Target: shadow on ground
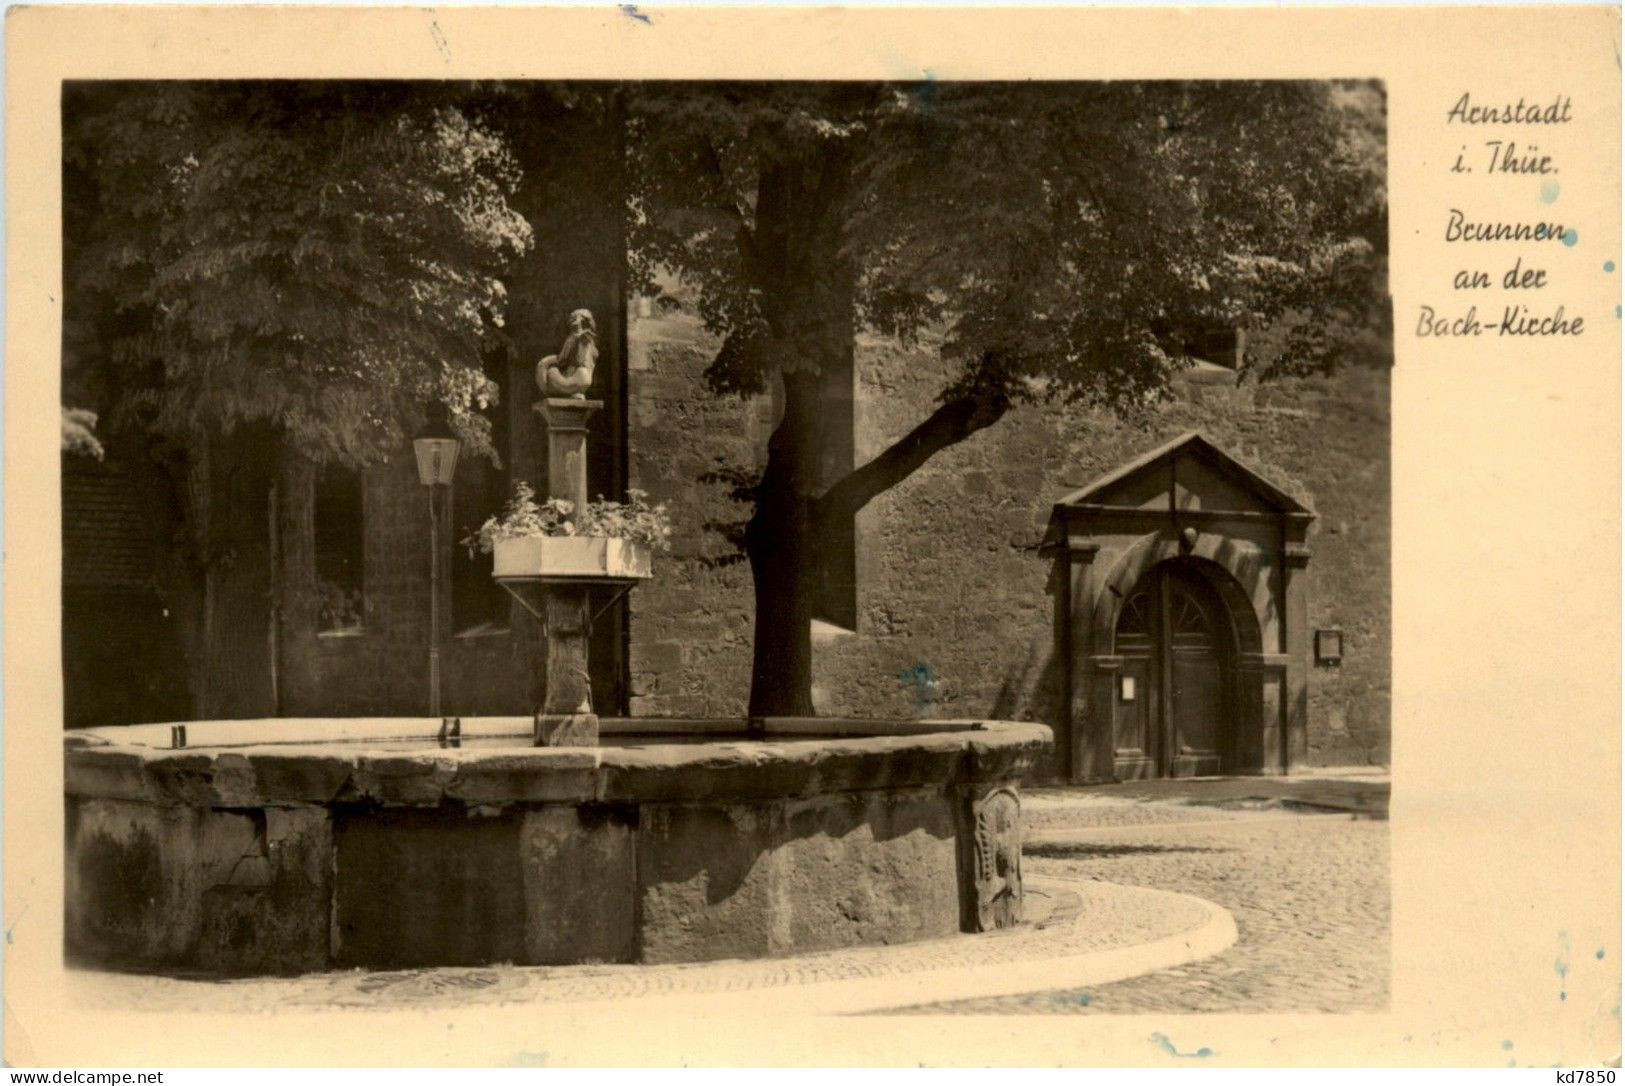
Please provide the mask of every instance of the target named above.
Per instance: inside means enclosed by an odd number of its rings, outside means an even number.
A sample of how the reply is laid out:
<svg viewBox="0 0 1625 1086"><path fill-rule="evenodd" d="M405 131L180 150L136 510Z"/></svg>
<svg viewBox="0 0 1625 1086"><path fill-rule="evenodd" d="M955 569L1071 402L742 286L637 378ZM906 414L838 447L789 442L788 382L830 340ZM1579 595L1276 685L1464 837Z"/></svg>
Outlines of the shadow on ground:
<svg viewBox="0 0 1625 1086"><path fill-rule="evenodd" d="M1197 853L1218 853L1235 851L1230 849L1195 846L1144 844L1106 844L1079 842L1052 842L1027 843L1023 849L1024 855L1043 858L1066 859L1107 858L1117 856L1147 854Z"/></svg>
<svg viewBox="0 0 1625 1086"><path fill-rule="evenodd" d="M1299 813L1341 813L1357 817L1382 820L1387 818L1391 786L1385 777L1226 777L1222 778L1182 778L1119 782L1113 784L1025 789L1028 798L1063 800L1075 796L1122 801L1159 802L1189 807L1209 807L1232 810L1282 809Z"/></svg>

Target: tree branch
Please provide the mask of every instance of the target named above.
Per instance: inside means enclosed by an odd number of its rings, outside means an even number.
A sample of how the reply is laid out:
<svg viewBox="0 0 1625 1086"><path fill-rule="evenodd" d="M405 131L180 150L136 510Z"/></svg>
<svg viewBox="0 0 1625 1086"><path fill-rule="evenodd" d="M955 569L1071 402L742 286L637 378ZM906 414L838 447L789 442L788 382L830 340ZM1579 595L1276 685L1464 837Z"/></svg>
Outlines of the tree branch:
<svg viewBox="0 0 1625 1086"><path fill-rule="evenodd" d="M830 487L814 506L817 518L853 516L875 497L902 481L938 452L999 421L1010 407L1010 397L995 389L983 389L944 402L924 421L886 450Z"/></svg>

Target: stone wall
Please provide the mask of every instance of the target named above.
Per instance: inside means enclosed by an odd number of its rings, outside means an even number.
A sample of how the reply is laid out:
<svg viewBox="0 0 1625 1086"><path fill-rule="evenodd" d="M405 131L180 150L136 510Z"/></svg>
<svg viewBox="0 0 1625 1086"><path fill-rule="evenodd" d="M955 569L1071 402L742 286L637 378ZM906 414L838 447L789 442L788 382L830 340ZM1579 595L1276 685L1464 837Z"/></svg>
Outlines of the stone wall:
<svg viewBox="0 0 1625 1086"><path fill-rule="evenodd" d="M1053 602L1037 546L1055 499L1178 433L1196 428L1319 512L1310 536L1310 625L1344 630L1344 666L1312 669L1309 686L1309 764L1386 764L1389 750L1389 563L1388 370L1355 364L1330 377L1300 378L1260 385L1183 381L1179 397L1130 423L1087 411L1021 406L993 427L943 452L859 514L857 526L857 630L820 626L815 638L815 706L823 714L893 717L988 717L1047 720L1058 677L1052 654ZM753 601L749 570L724 534L749 511L728 497L727 471L759 471L774 418L771 397L719 398L704 390L703 374L716 348L691 312L647 309L629 306L627 409L630 484L669 504L675 523L674 550L658 558L658 576L630 593L630 710L634 716L736 716L744 713L749 691ZM427 712L428 563L426 498L406 450L368 473L364 491L366 615L360 632L317 637L311 629L285 629L281 664L282 714L414 714ZM516 606L506 627L460 632L449 619L443 657L446 713L529 713L540 649L535 621ZM929 339L914 349L863 335L855 354L857 461L864 462L925 416L943 379ZM529 416L528 364L520 360L511 376L511 470L515 476L541 480L540 434ZM464 526L447 524L442 542L447 566L468 561L454 540ZM292 530L284 542L291 561L303 545Z"/></svg>
<svg viewBox="0 0 1625 1086"><path fill-rule="evenodd" d="M1045 719L1057 677L1052 650L1053 605L1037 546L1056 498L1181 432L1195 429L1313 507L1320 514L1310 534L1310 626L1344 629L1344 664L1338 669L1315 667L1309 681L1309 765L1386 764L1389 756L1389 375L1386 367L1361 361L1333 375L1237 385L1210 368L1189 374L1174 400L1129 423L1091 411L1021 406L995 426L943 452L860 513L857 532L858 630L823 628L815 635L815 705L821 714ZM634 593L632 633L633 713L741 714L748 698L752 601L746 565L718 565L732 549L704 524L743 516L744 509L725 500L726 485L701 481L718 461L747 469L759 465L771 423L770 403L711 397L700 380L714 347L691 314L634 315L629 324L631 482L670 503L677 521L676 551L660 560L657 580ZM856 346L857 460L864 462L925 417L943 380L931 340L913 349L865 335Z"/></svg>
<svg viewBox="0 0 1625 1086"><path fill-rule="evenodd" d="M692 314L643 313L634 302L628 331L630 484L649 493L651 501L666 503L673 519L672 553L656 556L656 577L631 593L631 712L637 716L739 716L744 713L749 689L753 600L749 569L723 535L723 527L744 519L749 507L728 499L729 484L713 477L720 469L757 470L763 461L772 419L769 398L714 397L704 390L703 374L716 349Z"/></svg>

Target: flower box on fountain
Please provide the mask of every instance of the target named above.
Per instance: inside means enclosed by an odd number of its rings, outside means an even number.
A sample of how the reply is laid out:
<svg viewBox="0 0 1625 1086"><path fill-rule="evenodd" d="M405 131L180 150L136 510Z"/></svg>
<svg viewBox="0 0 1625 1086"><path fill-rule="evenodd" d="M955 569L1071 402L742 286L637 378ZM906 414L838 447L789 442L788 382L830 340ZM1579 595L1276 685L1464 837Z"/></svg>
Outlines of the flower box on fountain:
<svg viewBox="0 0 1625 1086"><path fill-rule="evenodd" d="M476 550L493 554L493 576L498 579L631 581L652 577L652 551L669 549L670 525L664 505L648 506L643 491L629 490L626 504L600 499L586 504L578 513L571 501L554 498L538 505L532 487L519 481L503 514L488 519L477 532L462 540L472 555Z"/></svg>
<svg viewBox="0 0 1625 1086"><path fill-rule="evenodd" d="M524 536L498 540L493 547L493 575L498 578L581 579L645 579L652 576L651 548L646 544L602 536L551 537L547 536Z"/></svg>

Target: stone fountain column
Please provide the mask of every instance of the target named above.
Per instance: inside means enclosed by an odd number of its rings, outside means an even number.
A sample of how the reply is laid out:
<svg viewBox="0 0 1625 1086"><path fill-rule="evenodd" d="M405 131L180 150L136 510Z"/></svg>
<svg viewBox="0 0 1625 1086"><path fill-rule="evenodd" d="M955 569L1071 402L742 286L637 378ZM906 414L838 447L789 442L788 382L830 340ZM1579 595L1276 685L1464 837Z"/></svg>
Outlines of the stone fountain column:
<svg viewBox="0 0 1625 1086"><path fill-rule="evenodd" d="M536 718L535 743L539 746L594 746L598 741L599 721L591 706L588 661L589 625L589 585L553 582L545 587L546 689L544 703ZM549 495L573 503L572 521L587 504L586 429L589 418L602 407L602 401L576 398L548 397L536 408L544 418L548 435Z"/></svg>

